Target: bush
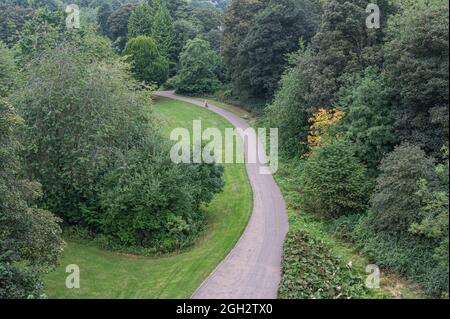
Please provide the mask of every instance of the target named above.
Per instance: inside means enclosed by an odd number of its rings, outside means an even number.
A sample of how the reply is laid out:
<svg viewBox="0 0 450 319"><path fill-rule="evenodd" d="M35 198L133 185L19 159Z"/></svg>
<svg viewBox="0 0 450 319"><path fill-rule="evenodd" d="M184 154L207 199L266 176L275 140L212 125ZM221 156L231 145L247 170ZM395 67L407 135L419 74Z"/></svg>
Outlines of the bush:
<svg viewBox="0 0 450 319"><path fill-rule="evenodd" d="M419 222L420 199L415 195L419 190L418 181L423 178L434 183L436 179L434 167L434 160L427 157L425 153L417 146L406 144L397 147L383 159L379 168L380 174L377 180L376 189L371 199L371 205L373 213L373 225L375 229L394 233L403 232L408 232L412 223Z"/></svg>
<svg viewBox="0 0 450 319"><path fill-rule="evenodd" d="M281 284L279 288L279 298L284 299L313 299L362 298L367 295L367 291L364 285L364 277L357 274L342 260L337 256L333 255L331 249L327 247L324 243L316 240L303 230L297 230L289 233L285 242Z"/></svg>
<svg viewBox="0 0 450 319"><path fill-rule="evenodd" d="M168 155L170 151L160 146L156 149L141 149L134 154L128 154L129 161L126 168L118 168L107 175L105 189L101 195L101 203L104 212L102 232L108 236L110 244L113 248L134 247L152 247L158 252L163 253L184 248L194 242L203 225L204 217L200 209L201 203L209 203L215 193L220 191L224 185L222 179L223 169L215 165L174 165Z"/></svg>
<svg viewBox="0 0 450 319"><path fill-rule="evenodd" d="M435 249L439 243L435 240L431 240L427 238L410 234L400 234L381 232L374 229L373 224L375 218L374 213L370 213L367 217L362 218L359 224L357 225L353 234L353 238L363 254L379 266L388 270L396 272L421 285L433 296L441 296L444 291L448 294L449 280L449 269L435 260Z"/></svg>
<svg viewBox="0 0 450 319"><path fill-rule="evenodd" d="M360 219L363 218L363 215L357 214L342 216L332 221L331 226L332 231L334 235L341 239L352 242L353 238L353 233L355 228L359 223Z"/></svg>
<svg viewBox="0 0 450 319"><path fill-rule="evenodd" d="M308 212L329 217L337 217L348 214L364 212L367 207L369 193L371 186L366 175L366 169L356 158L351 143L344 140L335 140L315 150L305 164L304 169L300 178L300 204L302 209Z"/></svg>

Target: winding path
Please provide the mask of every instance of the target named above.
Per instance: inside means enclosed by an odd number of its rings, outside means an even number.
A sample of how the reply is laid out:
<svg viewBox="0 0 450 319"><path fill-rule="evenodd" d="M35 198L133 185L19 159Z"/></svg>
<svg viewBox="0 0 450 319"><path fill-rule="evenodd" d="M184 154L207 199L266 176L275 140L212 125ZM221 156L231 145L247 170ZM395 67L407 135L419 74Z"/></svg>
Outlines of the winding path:
<svg viewBox="0 0 450 319"><path fill-rule="evenodd" d="M281 274L281 261L283 244L288 228L288 221L285 204L280 191L272 176L260 174L260 169L266 166L260 163L254 164L246 163L247 172L253 191L253 212L246 229L236 245L229 254L216 268L200 286L193 295L192 299L273 299L277 297L277 292ZM245 129L249 127L248 122L229 112L210 104L210 110L222 116L237 128ZM192 104L203 107L203 103L193 99L175 95L173 91L162 91L156 93L157 95L186 102ZM245 147L247 158L256 149L254 144ZM261 141L257 140L258 146L262 151Z"/></svg>

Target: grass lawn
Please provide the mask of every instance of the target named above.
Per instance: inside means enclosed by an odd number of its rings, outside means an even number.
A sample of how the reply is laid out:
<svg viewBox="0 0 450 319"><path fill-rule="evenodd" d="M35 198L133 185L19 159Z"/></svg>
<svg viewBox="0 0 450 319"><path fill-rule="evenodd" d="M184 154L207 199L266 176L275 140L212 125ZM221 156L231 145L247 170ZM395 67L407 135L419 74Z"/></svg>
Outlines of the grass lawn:
<svg viewBox="0 0 450 319"><path fill-rule="evenodd" d="M226 164L225 169L226 186L223 193L217 195L213 202L205 210L208 221L207 228L193 248L187 251L161 258L146 258L114 253L100 249L94 244L82 241L68 241L58 269L46 276L46 293L51 298L189 298L199 285L214 269L235 245L245 228L252 210L252 193L245 169L244 164ZM155 112L161 117L166 135L175 127L183 127L192 130L192 120L201 119L203 128L216 127L222 130L233 126L219 116L207 110L183 102L159 98L154 107ZM65 267L71 263L80 266L80 289L66 289L65 284Z"/></svg>

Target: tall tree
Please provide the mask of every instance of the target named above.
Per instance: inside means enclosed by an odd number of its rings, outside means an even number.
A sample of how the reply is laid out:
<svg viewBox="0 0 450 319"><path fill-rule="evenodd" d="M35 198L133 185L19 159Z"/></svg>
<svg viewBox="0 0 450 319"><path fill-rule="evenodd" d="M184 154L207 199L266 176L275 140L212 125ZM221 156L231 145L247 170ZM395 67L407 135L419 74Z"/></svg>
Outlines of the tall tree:
<svg viewBox="0 0 450 319"><path fill-rule="evenodd" d="M237 79L239 83L243 84L247 94L258 97L271 97L277 87L278 82L287 63L286 54L299 50L299 38L309 41L316 31L320 17L320 10L317 2L309 0L273 0L263 10L256 15L245 39L239 46L237 57L234 61L240 71Z"/></svg>
<svg viewBox="0 0 450 319"><path fill-rule="evenodd" d="M267 0L233 0L227 9L224 18L224 26L222 50L223 59L231 79L235 79L235 87L239 88L242 84L239 81L241 71L235 60L238 54L238 50L240 45L244 40L249 31L253 21L253 19L264 6Z"/></svg>
<svg viewBox="0 0 450 319"><path fill-rule="evenodd" d="M109 17L112 13L112 9L109 3L103 3L98 9L97 16L97 20L99 24L101 34L102 34L106 36L108 35L108 19Z"/></svg>
<svg viewBox="0 0 450 319"><path fill-rule="evenodd" d="M429 153L439 157L441 147L448 142L449 128L448 124L449 110L449 49L448 44L449 24L449 2L442 0L427 1L422 0L414 2L407 2L402 11L390 20L387 33L388 40L384 48L386 59L386 73L392 84L398 99L399 106L396 110L396 132L401 140L410 142L420 146Z"/></svg>
<svg viewBox="0 0 450 319"><path fill-rule="evenodd" d="M152 19L153 21L152 11L151 7L144 1L142 4L133 9L128 22L128 39L131 39L141 35L147 36L151 36L152 32Z"/></svg>
<svg viewBox="0 0 450 319"><path fill-rule="evenodd" d="M118 49L123 50L127 41L128 25L128 21L131 14L133 10L134 6L130 4L127 4L122 6L114 11L112 13L109 17L107 22L108 26L108 34L111 39L115 42Z"/></svg>
<svg viewBox="0 0 450 319"><path fill-rule="evenodd" d="M20 34L25 24L25 22L31 19L33 15L33 9L11 4L0 4L0 40L10 46L17 42L20 38Z"/></svg>
<svg viewBox="0 0 450 319"><path fill-rule="evenodd" d="M218 87L220 83L218 77L218 71L220 71L220 58L216 52L211 49L208 42L197 37L196 39L188 41L180 56L180 69L177 75L173 81L175 86L180 93L197 94L214 92Z"/></svg>
<svg viewBox="0 0 450 319"><path fill-rule="evenodd" d="M152 35L161 51L172 61L175 61L177 57L173 55L174 51L174 38L173 23L168 9L163 0L153 0L154 9L154 13L152 25Z"/></svg>
<svg viewBox="0 0 450 319"><path fill-rule="evenodd" d="M17 298L40 297L43 293L42 275L51 270L56 266L58 258L62 251L63 243L61 236L61 230L58 224L60 220L47 211L36 208L33 202L39 198L41 194L40 185L25 178L23 169L18 154L21 146L16 138L18 126L23 125L23 121L12 106L4 99L0 98L0 246L0 298Z"/></svg>

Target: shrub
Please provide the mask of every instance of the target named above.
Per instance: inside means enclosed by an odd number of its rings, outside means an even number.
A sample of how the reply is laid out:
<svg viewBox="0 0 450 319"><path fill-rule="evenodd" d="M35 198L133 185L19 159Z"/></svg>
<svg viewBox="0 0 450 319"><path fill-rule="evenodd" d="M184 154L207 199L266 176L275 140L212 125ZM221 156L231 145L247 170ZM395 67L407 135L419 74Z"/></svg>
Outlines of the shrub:
<svg viewBox="0 0 450 319"><path fill-rule="evenodd" d="M222 189L223 185L222 175L223 171L221 167L214 165L174 165L168 155L170 151L160 146L152 150L147 147L128 155L129 160L126 167L118 168L107 175L105 188L101 196L101 201L104 212L102 232L110 238L110 244L116 248L127 247L153 247L158 252L162 253L184 248L193 243L203 226L204 218L200 209L201 203L209 203L212 199L214 194Z"/></svg>
<svg viewBox="0 0 450 319"><path fill-rule="evenodd" d="M394 233L401 232L408 232L412 223L419 222L420 199L415 195L419 190L418 181L423 178L428 179L432 184L436 180L434 168L434 160L427 157L420 147L408 144L404 144L397 147L383 159L379 168L380 174L377 180L376 189L371 199L371 206L373 213L373 226L378 230L389 231Z"/></svg>
<svg viewBox="0 0 450 319"><path fill-rule="evenodd" d="M9 94L14 85L16 72L16 68L11 50L10 50L0 41L0 97L3 97Z"/></svg>
<svg viewBox="0 0 450 319"><path fill-rule="evenodd" d="M357 213L365 211L367 205L370 188L370 183L367 178L365 168L356 158L351 143L344 140L335 140L315 150L305 164L304 169L300 178L300 203L302 210L324 216L333 217L338 217L346 214Z"/></svg>
<svg viewBox="0 0 450 319"><path fill-rule="evenodd" d="M367 217L362 218L359 224L357 225L353 234L353 238L362 253L370 259L380 267L398 273L419 284L426 289L427 292L434 296L441 296L445 291L448 295L449 279L449 268L435 260L435 249L439 243L435 240L431 240L422 236L416 236L409 233L403 234L397 234L374 230L373 224L374 214L370 212Z"/></svg>
<svg viewBox="0 0 450 319"><path fill-rule="evenodd" d="M313 299L361 298L366 296L367 291L364 285L364 277L359 275L349 266L337 256L332 254L331 249L327 247L324 243L316 240L303 230L296 230L289 233L285 242L281 284L279 290L279 297L282 299Z"/></svg>

